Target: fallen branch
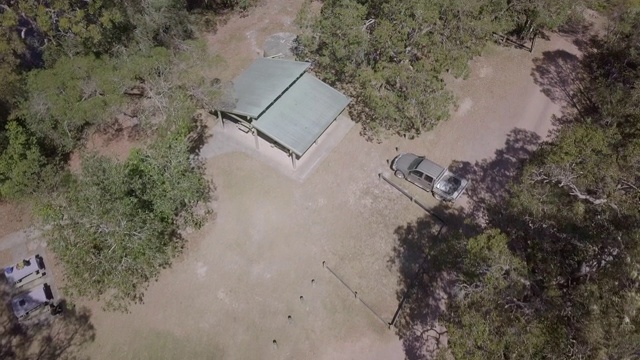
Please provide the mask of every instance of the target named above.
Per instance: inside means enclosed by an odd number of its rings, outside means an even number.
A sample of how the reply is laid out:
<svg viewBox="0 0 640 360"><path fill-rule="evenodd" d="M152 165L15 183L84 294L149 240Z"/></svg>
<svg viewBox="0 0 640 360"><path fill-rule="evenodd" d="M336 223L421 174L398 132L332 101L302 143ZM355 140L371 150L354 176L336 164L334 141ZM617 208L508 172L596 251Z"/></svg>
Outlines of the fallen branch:
<svg viewBox="0 0 640 360"><path fill-rule="evenodd" d="M571 164L566 168L562 168L554 166L550 166L545 169L541 169L534 171L530 177L530 181L533 182L554 183L561 187L569 190L569 194L581 200L586 200L596 205L606 204L608 200L605 198L596 198L587 194L582 191L574 184L574 179L578 177L574 172L573 166ZM617 209L617 206L611 205L613 207Z"/></svg>

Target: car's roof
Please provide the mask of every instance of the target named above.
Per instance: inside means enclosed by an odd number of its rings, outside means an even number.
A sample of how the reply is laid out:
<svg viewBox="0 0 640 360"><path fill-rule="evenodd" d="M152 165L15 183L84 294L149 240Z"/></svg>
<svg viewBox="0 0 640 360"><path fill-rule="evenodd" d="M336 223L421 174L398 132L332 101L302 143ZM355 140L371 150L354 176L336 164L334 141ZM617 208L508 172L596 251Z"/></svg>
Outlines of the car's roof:
<svg viewBox="0 0 640 360"><path fill-rule="evenodd" d="M426 158L421 158L423 159L418 165L416 169L417 169L430 176L434 178L434 179L438 177L445 169L445 168L441 166Z"/></svg>

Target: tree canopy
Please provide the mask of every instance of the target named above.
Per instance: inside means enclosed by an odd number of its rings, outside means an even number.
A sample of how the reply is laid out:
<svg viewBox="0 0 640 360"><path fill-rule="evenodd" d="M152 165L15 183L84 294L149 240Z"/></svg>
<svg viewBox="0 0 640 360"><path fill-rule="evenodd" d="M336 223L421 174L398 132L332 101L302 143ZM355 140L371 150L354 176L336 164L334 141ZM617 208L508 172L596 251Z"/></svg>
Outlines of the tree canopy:
<svg viewBox="0 0 640 360"><path fill-rule="evenodd" d="M620 359L637 358L640 354L640 149L640 108L636 105L640 95L640 12L632 9L620 15L616 20L616 26L605 37L594 39L581 61L582 68L571 91L574 107L557 120L559 128L553 140L543 144L535 153L511 188L509 198L493 206L489 213L489 230L468 242L457 294L446 316L450 350L456 358L531 358Z"/></svg>
<svg viewBox="0 0 640 360"><path fill-rule="evenodd" d="M4 150L0 155L0 198L8 198L10 199L23 197L39 188L36 184L40 183L42 179L41 175L45 170L48 164L40 149L37 145L34 137L29 135L25 129L16 122L13 121L7 124L7 143Z"/></svg>
<svg viewBox="0 0 640 360"><path fill-rule="evenodd" d="M186 96L194 100L197 106L213 106L221 97L225 90L222 84L210 82L200 75L214 60L201 43L191 40L194 30L188 2L180 0L148 0L142 1L103 0L99 1L5 1L0 4L0 98L0 151L3 163L27 169L38 178L45 169L34 165L46 165L48 177L59 166L51 167L51 163L64 164L68 155L80 145L89 127L109 125L117 115L125 113L142 119L143 125L166 116L168 111L180 112L186 109L177 99ZM31 189L8 191L13 185L3 183L8 179L17 180L15 172L0 173L0 187L6 187L1 197L16 199L21 196L36 193L41 182L23 181L24 185L32 185ZM241 6L236 2L225 2L222 7L213 7L211 12ZM19 132L28 136L28 141L18 141ZM26 164L17 164L18 159L25 159ZM169 105L179 105L175 110ZM48 178L46 183L56 182Z"/></svg>
<svg viewBox="0 0 640 360"><path fill-rule="evenodd" d="M184 244L178 232L188 227L198 227L206 217L206 212L197 212L197 208L204 209L210 197L211 185L204 177L202 166L190 153L191 144L186 140L191 131L187 124L181 124L182 128L173 131L151 145L149 149L135 149L124 163L93 154L84 158L82 165L82 173L74 177L67 189L44 209L45 220L50 229L47 233L49 245L63 264L67 291L71 295L105 300L107 309L126 310L129 304L142 301L142 293L148 282L157 276L160 270L168 266Z"/></svg>
<svg viewBox="0 0 640 360"><path fill-rule="evenodd" d="M130 304L141 301L146 284L167 267L183 245L181 230L201 226L206 217L213 187L205 177L197 152L201 145L203 125L197 110L208 111L226 100L226 84L202 75L212 70L217 60L201 41L194 39L196 17L251 5L253 1L195 1L177 0L17 1L0 1L0 200L36 200L49 245L64 267L66 296L104 300L105 308L125 311ZM95 153L85 153L82 146L90 131L104 131L122 118L130 118L145 137L123 162ZM69 170L68 161L71 153L83 154L81 169L74 173Z"/></svg>
<svg viewBox="0 0 640 360"><path fill-rule="evenodd" d="M355 100L351 107L351 117L362 123L366 134L372 137L378 137L390 132L413 136L430 129L440 121L447 119L454 99L446 87L441 74L449 72L456 76L465 76L469 59L480 54L494 32L530 34L542 29L555 27L567 19L576 3L571 1L539 1L463 0L449 1L433 0L427 1L415 0L396 2L377 0L324 0L320 15L314 17L307 2L297 21L304 31L299 38L298 57L312 61L315 69L324 80L338 86Z"/></svg>

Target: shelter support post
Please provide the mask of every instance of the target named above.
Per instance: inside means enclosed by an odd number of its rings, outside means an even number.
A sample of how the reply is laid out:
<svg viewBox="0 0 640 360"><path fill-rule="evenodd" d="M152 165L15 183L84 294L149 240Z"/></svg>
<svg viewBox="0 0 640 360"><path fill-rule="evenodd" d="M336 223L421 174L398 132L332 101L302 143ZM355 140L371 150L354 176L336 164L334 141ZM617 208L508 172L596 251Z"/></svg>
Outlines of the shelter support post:
<svg viewBox="0 0 640 360"><path fill-rule="evenodd" d="M221 122L221 123L224 130L225 124L225 123L221 113L220 110L217 110L217 115Z"/></svg>
<svg viewBox="0 0 640 360"><path fill-rule="evenodd" d="M290 149L289 153L292 160L292 164L294 171L296 168L296 156Z"/></svg>
<svg viewBox="0 0 640 360"><path fill-rule="evenodd" d="M259 149L259 139L257 129L253 128L252 127L252 132L254 137L256 149L260 150Z"/></svg>

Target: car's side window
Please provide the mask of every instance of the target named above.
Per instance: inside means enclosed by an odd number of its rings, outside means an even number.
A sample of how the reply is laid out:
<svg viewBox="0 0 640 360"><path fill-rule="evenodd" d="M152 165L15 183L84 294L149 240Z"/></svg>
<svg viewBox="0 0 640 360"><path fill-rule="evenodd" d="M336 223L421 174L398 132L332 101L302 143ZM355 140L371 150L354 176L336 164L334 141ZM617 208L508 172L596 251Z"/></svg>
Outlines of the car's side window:
<svg viewBox="0 0 640 360"><path fill-rule="evenodd" d="M417 170L412 170L414 171L409 172L413 175L419 178L422 178L425 174L424 175L421 171Z"/></svg>
<svg viewBox="0 0 640 360"><path fill-rule="evenodd" d="M423 178L426 182L431 183L433 183L434 179L430 176L426 174L424 174Z"/></svg>

